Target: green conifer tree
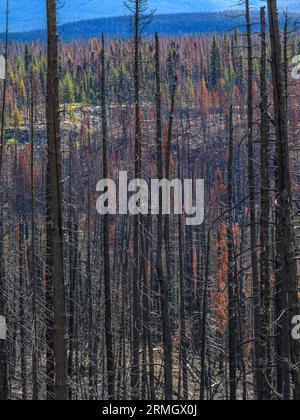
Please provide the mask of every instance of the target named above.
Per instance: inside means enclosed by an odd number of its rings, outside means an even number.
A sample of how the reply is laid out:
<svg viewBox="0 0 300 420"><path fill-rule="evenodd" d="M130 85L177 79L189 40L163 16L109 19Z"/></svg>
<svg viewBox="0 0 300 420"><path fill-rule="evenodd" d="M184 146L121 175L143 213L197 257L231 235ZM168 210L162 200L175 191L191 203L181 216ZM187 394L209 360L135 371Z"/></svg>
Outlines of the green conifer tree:
<svg viewBox="0 0 300 420"><path fill-rule="evenodd" d="M213 42L212 47L210 61L210 83L212 88L215 89L217 86L217 84L221 77L222 73L222 61L221 52L216 34L215 34L213 38Z"/></svg>

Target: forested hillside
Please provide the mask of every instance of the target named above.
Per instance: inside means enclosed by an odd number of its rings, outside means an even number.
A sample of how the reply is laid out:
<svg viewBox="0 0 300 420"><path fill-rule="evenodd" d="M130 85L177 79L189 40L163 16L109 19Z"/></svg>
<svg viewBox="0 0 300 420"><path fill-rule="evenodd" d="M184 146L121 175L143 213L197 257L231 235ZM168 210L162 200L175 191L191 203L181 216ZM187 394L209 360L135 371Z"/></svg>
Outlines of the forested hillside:
<svg viewBox="0 0 300 420"><path fill-rule="evenodd" d="M299 171L300 95L299 72L300 39L292 15L287 15L279 26L276 0L263 1L261 12L251 17L248 0L243 3L243 15L237 20L221 20L221 15L212 15L215 29L184 35L184 15L169 17L158 16L144 33L146 0L129 0L135 23L127 38L103 36L90 23L78 24L78 35L88 39L62 40L56 45L56 1L49 0L47 40L1 42L7 61L7 78L0 83L0 316L7 324L7 336L0 335L0 400L300 400L300 342L294 329L300 313L299 296L299 236L300 180ZM204 222L196 226L187 226L187 214L156 214L149 214L152 202L135 214L98 214L96 204L99 198L98 181L108 178L118 183L121 171L127 171L129 179L194 179L205 179ZM195 26L210 25L207 13L189 15ZM107 20L105 24L116 26L119 20Z"/></svg>
<svg viewBox="0 0 300 420"><path fill-rule="evenodd" d="M123 0L103 0L100 2L97 0L59 0L57 12L58 22L62 24L84 20L106 17L115 17L129 15ZM242 9L243 6L237 0L183 0L179 1L165 0L148 0L149 9L155 10L157 14L169 14L203 12L215 12L223 10L227 10ZM40 0L10 0L10 28L12 32L21 32L46 28L46 3ZM298 12L299 6L297 0L279 0L279 8L288 7L291 12ZM0 3L0 27L5 28L5 1ZM261 5L261 0L252 0L252 6L258 10Z"/></svg>
<svg viewBox="0 0 300 420"><path fill-rule="evenodd" d="M154 15L144 31L145 35L152 36L157 32L164 36L192 35L197 34L232 33L236 27L243 31L245 27L245 20L240 12L227 11L216 13L186 13L178 14ZM60 39L64 41L72 41L76 39L82 39L87 40L94 37L100 37L102 33L111 38L115 37L128 38L132 35L132 28L130 24L130 17L120 16L122 17L114 17L80 21L61 25L58 30ZM45 41L47 37L46 30L38 30L36 31L10 33L9 39L13 41L27 42L40 41ZM252 27L254 32L259 30L259 14L252 9ZM290 13L290 19L295 22L298 21L300 15L296 13ZM283 13L280 13L280 25L283 29L285 17ZM5 34L1 33L0 39L5 40Z"/></svg>

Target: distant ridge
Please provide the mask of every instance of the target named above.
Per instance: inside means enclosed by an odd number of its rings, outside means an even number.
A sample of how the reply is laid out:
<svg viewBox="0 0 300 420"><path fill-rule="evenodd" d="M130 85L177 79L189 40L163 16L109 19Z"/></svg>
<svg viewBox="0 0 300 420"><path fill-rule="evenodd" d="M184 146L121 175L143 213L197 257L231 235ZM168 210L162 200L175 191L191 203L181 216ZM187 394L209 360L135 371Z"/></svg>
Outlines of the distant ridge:
<svg viewBox="0 0 300 420"><path fill-rule="evenodd" d="M191 34L202 33L202 34L230 32L236 27L243 29L245 22L245 18L238 12L229 11L225 12L188 13L156 15L146 29L145 34L151 35L157 32L164 36L174 36L184 34ZM64 41L71 41L75 39L89 39L94 37L98 37L103 33L108 37L121 37L126 38L131 34L129 18L123 17L111 17L109 18L102 18L69 23L59 26L59 31L60 39ZM24 41L22 42L42 41L46 39L46 33L43 29L20 33L11 33L9 37L11 41ZM257 12L253 12L254 29L257 29L259 20ZM299 19L300 14L289 14L292 19ZM4 34L0 34L0 39L4 39ZM257 28L254 27L257 21Z"/></svg>
<svg viewBox="0 0 300 420"><path fill-rule="evenodd" d="M128 13L123 0L58 0L58 21L63 25L72 22L110 17L124 16ZM148 0L149 10L156 10L157 15L177 13L196 13L219 12L222 10L233 10L235 9L244 10L244 1L236 0ZM9 24L12 32L20 32L44 29L46 28L46 0L9 0L10 17ZM298 12L299 8L299 0L277 0L279 9L287 7L290 12ZM6 1L0 1L0 32L4 31L5 25L5 13ZM251 8L259 8L265 3L261 0L250 0Z"/></svg>

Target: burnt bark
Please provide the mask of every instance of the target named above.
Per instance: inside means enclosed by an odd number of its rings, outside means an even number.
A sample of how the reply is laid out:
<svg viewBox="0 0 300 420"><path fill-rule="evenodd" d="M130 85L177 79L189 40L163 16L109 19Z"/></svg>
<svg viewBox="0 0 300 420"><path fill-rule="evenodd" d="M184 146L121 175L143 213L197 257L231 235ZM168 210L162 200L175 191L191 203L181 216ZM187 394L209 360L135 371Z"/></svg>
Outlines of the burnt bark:
<svg viewBox="0 0 300 420"><path fill-rule="evenodd" d="M246 10L247 45L248 73L248 97L247 102L248 146L248 177L250 222L251 244L251 257L252 273L253 295L254 332L254 345L255 377L255 391L257 396L261 395L261 377L259 373L260 371L260 340L259 336L260 332L260 292L258 266L258 252L256 206L255 181L254 158L254 122L253 109L254 105L253 94L253 56L252 33L249 0L245 0Z"/></svg>
<svg viewBox="0 0 300 420"><path fill-rule="evenodd" d="M284 84L284 79L282 59L282 49L280 36L277 0L268 0L268 9L271 44L272 72L274 111L274 119L276 134L276 229L276 245L277 261L276 282L282 317L276 333L280 335L281 343L280 350L281 354L277 355L279 365L280 365L279 390L282 394L284 400L289 400L291 396L290 382L291 374L290 360L294 365L293 374L295 399L300 399L300 343L295 339L291 344L291 317L299 314L299 304L297 271L295 259L294 236L292 221L292 198L288 135L288 119L286 105L286 94ZM282 388L280 385L282 380Z"/></svg>
<svg viewBox="0 0 300 420"><path fill-rule="evenodd" d="M107 382L108 380L108 397L111 401L115 399L115 360L113 346L112 315L111 286L110 252L109 235L109 215L107 214L103 216L103 252L104 274L105 309L105 326L106 348ZM102 50L101 59L102 69L101 92L102 125L103 167L103 178L105 179L109 176L107 148L107 121L106 98L106 69L105 50L104 37L102 37Z"/></svg>
<svg viewBox="0 0 300 420"><path fill-rule="evenodd" d="M54 365L54 396L56 400L64 400L68 399L67 385L67 363L66 340L66 325L64 281L63 227L62 204L61 171L60 124L59 117L59 92L58 69L58 46L57 37L56 4L56 0L47 0L47 28L48 40L47 99L46 113L47 121L48 160L47 181L47 269L48 285L53 295L51 307L53 315L53 343Z"/></svg>
<svg viewBox="0 0 300 420"><path fill-rule="evenodd" d="M261 369L259 373L261 377L260 381L261 385L261 393L258 398L261 400L268 400L271 398L270 387L268 384L269 372L269 358L268 350L270 331L270 312L271 308L270 299L270 269L269 265L270 251L269 228L270 221L269 221L271 197L270 198L269 158L269 125L268 102L267 79L267 56L266 33L266 25L265 8L261 8L261 72L260 76L261 82L261 129L260 136L261 146L260 150L261 156L261 204L260 227L260 270L261 304L261 331L260 335L261 349Z"/></svg>
<svg viewBox="0 0 300 420"><path fill-rule="evenodd" d="M227 190L228 197L227 202L228 208L227 235L228 259L228 307L229 329L229 368L230 390L230 400L237 400L237 310L236 306L237 300L237 289L235 273L234 254L233 220L232 207L233 209L233 152L234 154L233 145L234 138L233 123L233 108L231 105L229 116L229 149L228 172L228 192Z"/></svg>

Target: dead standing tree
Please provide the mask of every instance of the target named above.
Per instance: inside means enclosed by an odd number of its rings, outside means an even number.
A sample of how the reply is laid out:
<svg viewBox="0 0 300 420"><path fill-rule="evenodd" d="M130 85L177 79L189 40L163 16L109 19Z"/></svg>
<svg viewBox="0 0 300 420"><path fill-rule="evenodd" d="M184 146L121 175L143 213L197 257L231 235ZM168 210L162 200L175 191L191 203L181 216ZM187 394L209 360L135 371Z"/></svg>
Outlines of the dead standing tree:
<svg viewBox="0 0 300 420"><path fill-rule="evenodd" d="M260 330L260 292L258 266L258 245L257 236L256 213L255 181L254 158L254 116L253 109L254 105L253 96L253 80L254 76L253 61L252 29L251 22L249 0L245 0L246 12L246 24L247 46L248 74L248 98L247 103L248 109L247 113L248 125L248 175L250 224L251 242L251 259L252 271L253 303L254 325L254 351L255 373L255 390L258 397L261 397L260 368L260 342L259 338Z"/></svg>
<svg viewBox="0 0 300 420"><path fill-rule="evenodd" d="M0 154L0 316L5 319L5 313L4 290L5 286L4 281L5 277L4 256L4 234L3 211L3 172L3 163L4 141L5 119L7 88L7 70L8 48L8 34L9 12L9 0L6 0L6 25L5 48L5 76L3 86L2 108L1 125ZM6 345L6 340L0 338L0 400L5 400L7 396L7 368Z"/></svg>
<svg viewBox="0 0 300 420"><path fill-rule="evenodd" d="M165 400L172 400L173 396L172 365L172 347L171 330L169 306L169 282L163 267L162 255L163 247L163 226L162 203L162 191L160 188L159 200L160 204L159 213L157 220L157 253L156 266L158 279L160 286L160 294L162 317L163 345L164 355L164 376L165 381L164 385L165 389ZM161 104L161 87L160 64L160 47L158 34L156 34L155 39L156 90L156 122L157 162L157 175L159 180L163 180L162 140L162 127Z"/></svg>
<svg viewBox="0 0 300 420"><path fill-rule="evenodd" d="M62 198L61 177L61 157L60 134L59 107L58 51L56 12L56 0L47 0L47 28L48 40L47 95L46 113L47 123L48 158L47 179L47 282L52 294L53 334L54 374L54 396L56 400L64 400L68 399L67 385L67 363L66 340L66 324L64 280L63 233Z"/></svg>
<svg viewBox="0 0 300 420"><path fill-rule="evenodd" d="M233 180L234 136L233 121L233 105L230 106L228 125L229 129L229 149L228 172L228 211L227 234L228 256L228 308L229 330L229 358L230 392L230 400L237 400L237 306L236 308L237 300L237 288L234 264L234 245L233 222L233 189L234 191Z"/></svg>
<svg viewBox="0 0 300 420"><path fill-rule="evenodd" d="M268 7L271 47L271 56L274 108L274 121L276 133L276 178L275 182L276 194L276 226L277 262L276 279L278 298L281 302L281 327L278 332L281 336L282 345L279 363L281 367L280 378L279 390L285 400L290 399L290 352L293 369L293 378L295 387L294 396L296 400L300 399L300 343L295 340L291 344L291 317L299 314L299 303L297 273L294 248L294 237L292 221L292 199L288 136L288 126L282 58L282 51L280 35L278 9L276 0L268 0Z"/></svg>
<svg viewBox="0 0 300 420"><path fill-rule="evenodd" d="M140 354L141 328L140 321L141 311L140 280L142 277L142 257L141 236L143 233L143 219L141 213L134 216L133 248L134 258L134 263L132 287L132 318L133 322L132 331L132 349L131 372L131 395L133 400L138 400L140 397ZM133 17L134 35L133 34L134 52L134 91L135 113L135 133L134 156L134 171L135 179L141 179L142 171L142 138L141 115L141 68L140 55L141 39L143 31L149 22L151 16L147 15L147 0L128 0L125 4Z"/></svg>
<svg viewBox="0 0 300 420"><path fill-rule="evenodd" d="M269 230L270 224L269 218L271 201L270 192L270 183L269 172L270 168L269 161L269 136L270 126L268 110L267 69L266 23L265 8L261 8L261 73L260 77L261 81L261 101L260 105L261 111L260 145L261 157L261 205L260 228L260 246L261 250L260 261L261 304L261 332L260 336L261 346L261 369L260 373L261 392L260 399L265 400L269 400L271 396L270 392L270 388L268 384L269 370L269 360L268 349L270 333L270 313L271 309L270 294L270 270L269 266L270 252Z"/></svg>
<svg viewBox="0 0 300 420"><path fill-rule="evenodd" d="M115 366L113 344L112 321L111 283L110 262L109 230L109 215L107 214L103 216L103 253L104 275L105 308L105 326L107 370L108 386L108 395L109 399L114 400L115 398ZM102 126L102 136L103 158L103 178L105 179L109 176L107 150L107 120L106 97L106 71L105 48L104 38L102 35L102 43L101 60L102 68L101 91Z"/></svg>

